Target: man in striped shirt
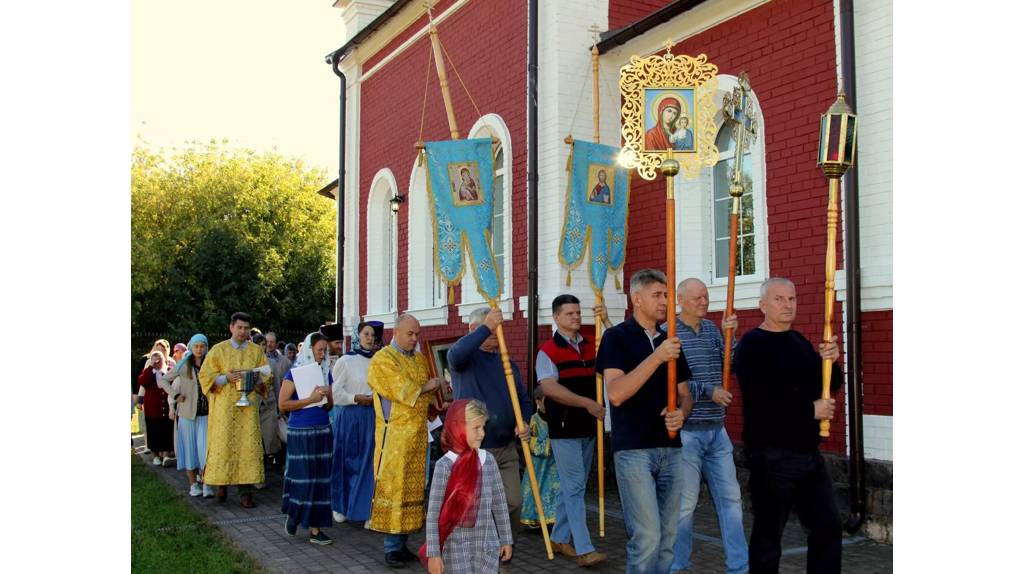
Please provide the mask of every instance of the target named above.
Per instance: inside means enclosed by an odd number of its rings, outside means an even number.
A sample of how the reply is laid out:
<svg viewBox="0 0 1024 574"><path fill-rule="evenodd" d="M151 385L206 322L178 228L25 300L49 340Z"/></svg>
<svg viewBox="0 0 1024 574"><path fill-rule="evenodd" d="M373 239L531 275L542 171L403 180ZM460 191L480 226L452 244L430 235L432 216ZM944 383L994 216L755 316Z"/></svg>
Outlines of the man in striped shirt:
<svg viewBox="0 0 1024 574"><path fill-rule="evenodd" d="M698 499L702 474L707 483L715 506L724 547L727 574L742 574L748 571L748 549L744 534L741 498L733 457L733 445L724 427L725 411L733 396L722 387L724 352L723 336L715 324L706 318L709 303L708 290L700 279L689 278L678 284L677 297L681 311L676 321L676 332L681 342L684 355L692 373L689 386L695 402L693 410L681 430L683 466L683 500L671 572L691 570L693 515ZM733 315L723 319L722 328L736 327L737 319Z"/></svg>

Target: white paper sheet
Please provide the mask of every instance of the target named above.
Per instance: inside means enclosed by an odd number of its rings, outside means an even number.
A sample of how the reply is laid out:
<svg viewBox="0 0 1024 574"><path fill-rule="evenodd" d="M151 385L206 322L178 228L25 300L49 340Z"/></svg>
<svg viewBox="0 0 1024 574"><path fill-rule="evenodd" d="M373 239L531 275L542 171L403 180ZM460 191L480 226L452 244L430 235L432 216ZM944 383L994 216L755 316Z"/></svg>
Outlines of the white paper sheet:
<svg viewBox="0 0 1024 574"><path fill-rule="evenodd" d="M299 367L295 367L291 369L292 378L296 388L297 395L300 400L308 398L316 387L324 385L323 376L320 365L313 363ZM318 407L327 403L326 396L320 402L308 405L302 408L307 408Z"/></svg>

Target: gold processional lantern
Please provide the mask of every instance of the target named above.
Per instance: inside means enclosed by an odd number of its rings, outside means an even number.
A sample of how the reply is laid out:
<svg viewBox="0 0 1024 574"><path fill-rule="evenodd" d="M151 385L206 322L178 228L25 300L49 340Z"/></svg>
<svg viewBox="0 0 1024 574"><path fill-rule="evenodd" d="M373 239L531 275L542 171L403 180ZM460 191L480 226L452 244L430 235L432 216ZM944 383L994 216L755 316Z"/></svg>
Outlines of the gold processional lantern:
<svg viewBox="0 0 1024 574"><path fill-rule="evenodd" d="M823 341L827 343L832 337L832 322L835 297L836 239L838 220L838 198L841 178L848 168L853 165L856 151L857 118L846 102L844 93L840 91L836 100L825 114L822 114L820 122L818 163L829 180L828 208L827 213L827 234L824 331ZM822 369L822 399L829 399L832 369L832 360L823 360ZM820 436L828 438L830 429L830 420L820 420Z"/></svg>

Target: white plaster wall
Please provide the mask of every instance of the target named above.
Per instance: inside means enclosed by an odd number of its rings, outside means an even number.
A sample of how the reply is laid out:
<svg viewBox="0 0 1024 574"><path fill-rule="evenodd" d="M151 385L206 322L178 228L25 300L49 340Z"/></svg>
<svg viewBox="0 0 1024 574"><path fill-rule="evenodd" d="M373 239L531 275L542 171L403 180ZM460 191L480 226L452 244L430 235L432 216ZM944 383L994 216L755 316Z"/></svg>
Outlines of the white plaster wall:
<svg viewBox="0 0 1024 574"><path fill-rule="evenodd" d="M893 136L893 73L893 28L891 0L858 0L854 5L855 55L857 90L857 112L859 120L857 154L860 206L862 305L864 311L892 309L893 267L893 183L892 168Z"/></svg>
<svg viewBox="0 0 1024 574"><path fill-rule="evenodd" d="M359 155L361 67L353 56L343 60L341 68L346 77L347 90L346 101L346 140L344 181L345 185L345 229L343 295L343 322L346 328L346 333L350 332L360 320L360 302L359 295L360 275L359 268L360 260L359 253L361 239L359 229L360 222L359 181Z"/></svg>
<svg viewBox="0 0 1024 574"><path fill-rule="evenodd" d="M893 416L871 415L864 415L863 419L864 425L863 431L864 435L864 454L865 458L878 460L893 461L893 430L892 426Z"/></svg>
<svg viewBox="0 0 1024 574"><path fill-rule="evenodd" d="M585 256L585 261L573 274L571 287L565 287L566 270L559 261L558 250L561 237L568 177L565 170L570 148L562 140L571 133L578 139L593 140L591 57L589 50L595 39L589 28L596 25L602 31L607 28L608 0L560 0L560 2L540 2L538 96L540 103L538 121L538 177L538 324L551 324L550 301L560 293L572 293L580 299L585 323L593 324L591 308L595 299L588 277L589 253ZM601 142L618 146L619 107L617 103L607 105L608 94L618 94L618 71L601 67ZM610 275L605 282L604 298L612 320L618 322L624 317L626 296L615 289L614 280ZM523 316L527 315L527 298L521 296L519 306Z"/></svg>

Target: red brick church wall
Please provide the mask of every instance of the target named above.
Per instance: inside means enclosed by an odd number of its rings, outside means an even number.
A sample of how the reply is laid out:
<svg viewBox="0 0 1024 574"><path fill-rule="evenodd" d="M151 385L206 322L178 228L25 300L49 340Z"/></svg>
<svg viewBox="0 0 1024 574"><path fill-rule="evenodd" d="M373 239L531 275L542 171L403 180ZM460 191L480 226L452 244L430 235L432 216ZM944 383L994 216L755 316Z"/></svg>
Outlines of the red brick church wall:
<svg viewBox="0 0 1024 574"><path fill-rule="evenodd" d="M469 3L438 26L440 37L451 59L448 65L449 84L461 138L465 138L480 114L495 113L502 117L510 133L512 153L511 196L512 230L525 230L527 221L526 184L526 76L527 46L526 3L509 0ZM407 195L410 171L416 156L415 143L419 138L426 74L430 76L423 133L424 141L449 139L449 128L434 64L427 68L430 40L424 36L362 83L360 133L360 234L366 238L366 206L373 177L382 168L390 168L395 175L400 193ZM407 309L408 208L403 206L398 215L398 310ZM517 298L526 293L526 234L516 233L512 242L513 294ZM506 339L511 355L525 372L526 348L526 320L519 318L507 322ZM466 329L459 318L456 305L449 305L449 326L423 327L422 336L434 340L465 334ZM391 42L386 49L364 64L364 72L424 25L422 20ZM360 245L360 313L366 313L366 243ZM453 63L480 110L479 115L452 69ZM443 2L435 14L445 9L449 3ZM456 303L462 301L456 288Z"/></svg>
<svg viewBox="0 0 1024 574"><path fill-rule="evenodd" d="M795 327L813 341L820 340L824 315L824 260L826 241L827 180L816 165L819 116L836 98L836 60L832 2L819 0L780 0L755 9L690 38L673 48L673 54L705 55L719 67L719 74L736 75L746 70L762 109L766 153L767 211L769 268L771 275L789 277L796 285L799 298L798 318ZM625 280L638 268L649 267L664 269L665 251L664 179L648 182L634 175L632 180L631 208ZM740 440L742 429L742 397L737 397L727 416L727 427L734 440ZM837 414L826 450L844 452L844 415ZM757 309L738 312L741 333L757 326L763 318ZM837 305L833 331L841 335L842 318ZM620 13L626 2L612 2L613 16ZM842 268L842 245L838 245L838 266ZM837 402L837 413L843 410L841 395ZM719 322L721 313L715 313L712 318ZM644 225L633 223L642 218Z"/></svg>

